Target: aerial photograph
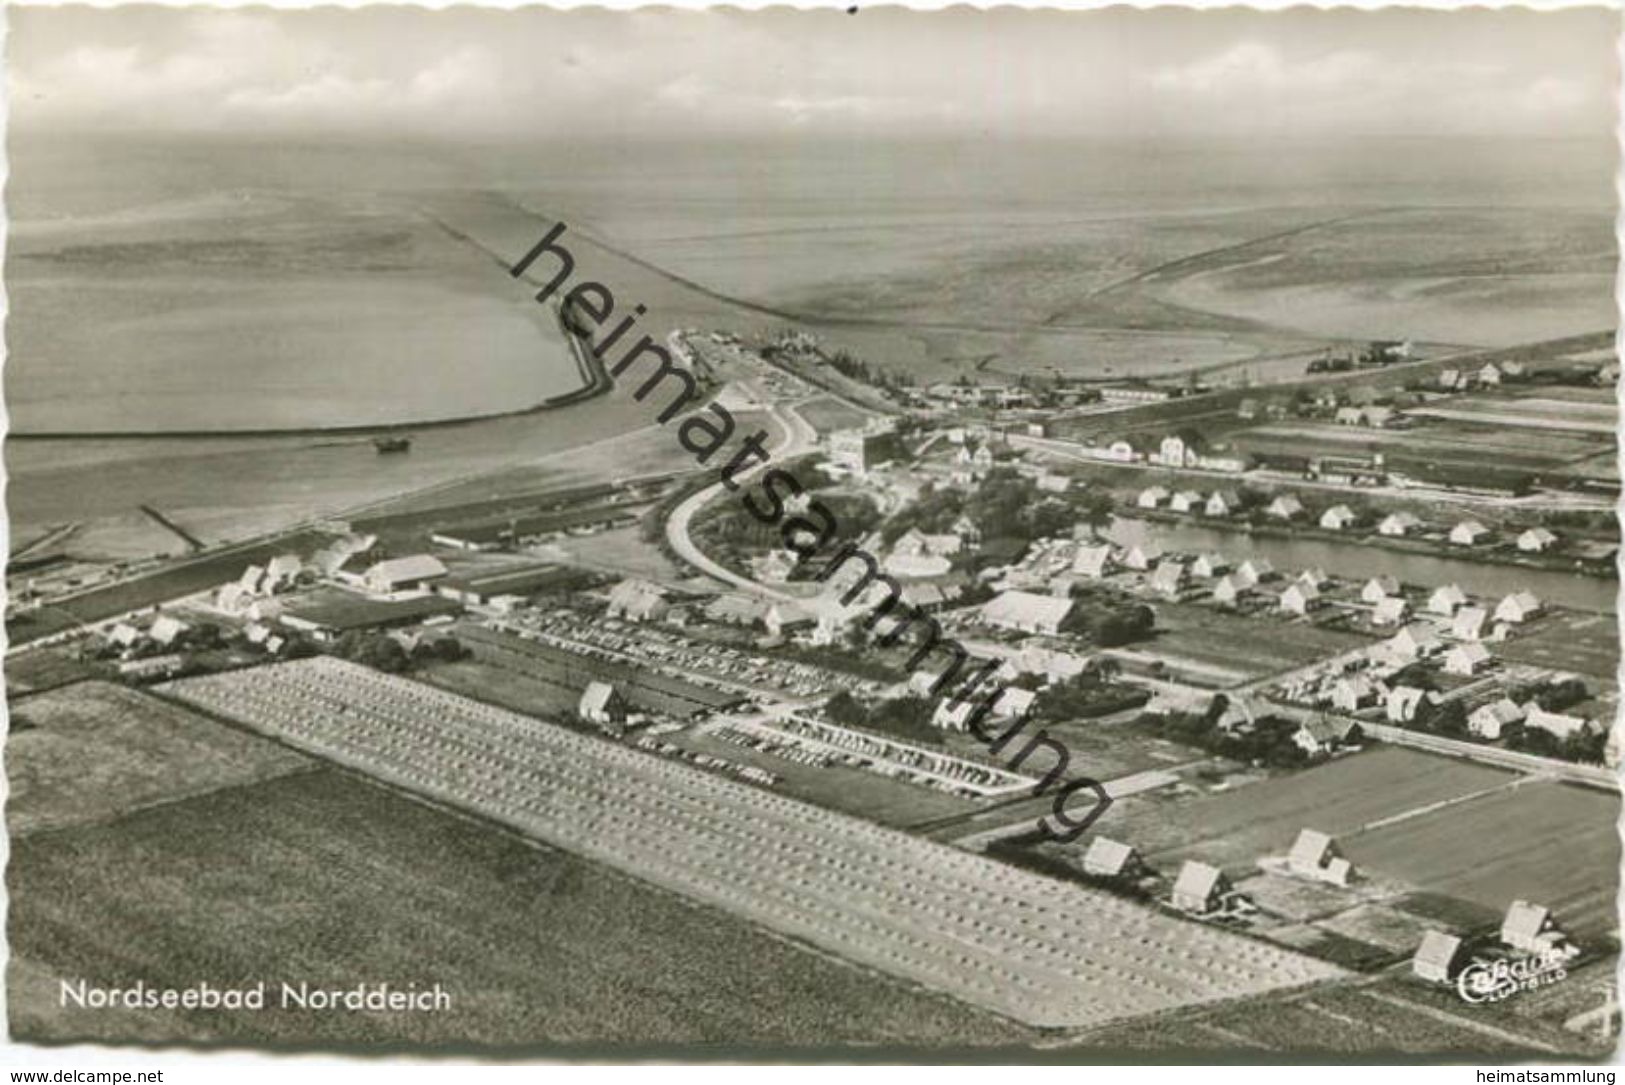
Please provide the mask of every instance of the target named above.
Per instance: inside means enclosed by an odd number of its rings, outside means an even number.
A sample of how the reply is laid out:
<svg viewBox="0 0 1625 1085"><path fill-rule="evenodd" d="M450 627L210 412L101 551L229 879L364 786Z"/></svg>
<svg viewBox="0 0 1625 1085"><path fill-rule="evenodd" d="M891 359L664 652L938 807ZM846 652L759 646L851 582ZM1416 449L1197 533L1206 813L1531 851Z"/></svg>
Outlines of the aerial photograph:
<svg viewBox="0 0 1625 1085"><path fill-rule="evenodd" d="M874 9L225 8L10 5L5 46L6 1030L16 1044L572 1060L1164 1063L1606 1063L1619 1044L1620 802L1617 9Z"/></svg>

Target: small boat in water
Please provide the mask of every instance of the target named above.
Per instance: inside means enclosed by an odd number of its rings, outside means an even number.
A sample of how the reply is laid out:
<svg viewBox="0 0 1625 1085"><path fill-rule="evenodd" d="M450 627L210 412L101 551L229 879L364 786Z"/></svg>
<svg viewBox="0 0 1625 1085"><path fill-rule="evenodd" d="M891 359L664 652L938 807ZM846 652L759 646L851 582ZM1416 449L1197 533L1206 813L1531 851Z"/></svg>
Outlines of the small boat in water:
<svg viewBox="0 0 1625 1085"><path fill-rule="evenodd" d="M410 450L412 441L410 437L402 436L395 437L377 437L372 440L378 454L403 453Z"/></svg>

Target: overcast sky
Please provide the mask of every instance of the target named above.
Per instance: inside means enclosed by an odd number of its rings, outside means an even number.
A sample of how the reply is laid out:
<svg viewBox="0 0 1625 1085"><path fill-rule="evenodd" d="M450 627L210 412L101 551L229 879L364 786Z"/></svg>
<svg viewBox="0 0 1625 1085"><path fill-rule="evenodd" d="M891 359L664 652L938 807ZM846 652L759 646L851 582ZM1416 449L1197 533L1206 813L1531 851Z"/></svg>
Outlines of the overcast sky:
<svg viewBox="0 0 1625 1085"><path fill-rule="evenodd" d="M13 7L9 44L12 123L20 129L110 128L342 133L370 129L501 135L815 132L1045 135L1281 134L1286 136L1503 134L1608 135L1613 131L1616 14L1602 8L1561 12L1426 11L1249 13L1245 11L955 12L583 12L380 9L285 12L136 8L105 10Z"/></svg>

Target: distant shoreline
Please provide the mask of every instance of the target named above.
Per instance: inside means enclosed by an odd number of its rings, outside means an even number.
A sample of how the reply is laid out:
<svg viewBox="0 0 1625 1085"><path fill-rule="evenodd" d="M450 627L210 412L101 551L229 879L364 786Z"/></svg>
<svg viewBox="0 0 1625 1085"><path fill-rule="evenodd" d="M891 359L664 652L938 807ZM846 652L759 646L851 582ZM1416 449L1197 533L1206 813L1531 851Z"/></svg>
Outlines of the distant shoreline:
<svg viewBox="0 0 1625 1085"><path fill-rule="evenodd" d="M547 398L530 406L509 410L420 421L275 428L193 430L41 431L31 432L7 431L6 440L37 441L166 439L185 440L290 437L368 436L457 427L524 416L574 405L607 393L613 388L613 382L600 359L587 349L581 337L565 326L558 307L554 306L554 317L575 360L583 383L580 387Z"/></svg>

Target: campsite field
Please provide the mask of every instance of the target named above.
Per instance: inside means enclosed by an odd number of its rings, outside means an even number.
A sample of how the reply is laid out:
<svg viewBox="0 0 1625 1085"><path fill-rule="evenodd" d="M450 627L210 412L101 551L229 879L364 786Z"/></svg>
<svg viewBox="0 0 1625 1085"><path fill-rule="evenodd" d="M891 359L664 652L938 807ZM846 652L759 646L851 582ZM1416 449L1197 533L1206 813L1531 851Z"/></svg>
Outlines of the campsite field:
<svg viewBox="0 0 1625 1085"><path fill-rule="evenodd" d="M10 1018L13 1037L32 1041L277 1042L311 1046L416 1042L476 1047L623 1044L654 1051L670 1045L933 1044L970 1047L1030 1041L1031 1034L992 1016L811 952L716 911L330 769L215 793L141 812L116 822L14 841L10 870ZM144 978L151 986L291 981L338 986L360 981L443 985L453 999L449 1012L393 1015L281 1012L77 1013L57 1007L56 977Z"/></svg>

